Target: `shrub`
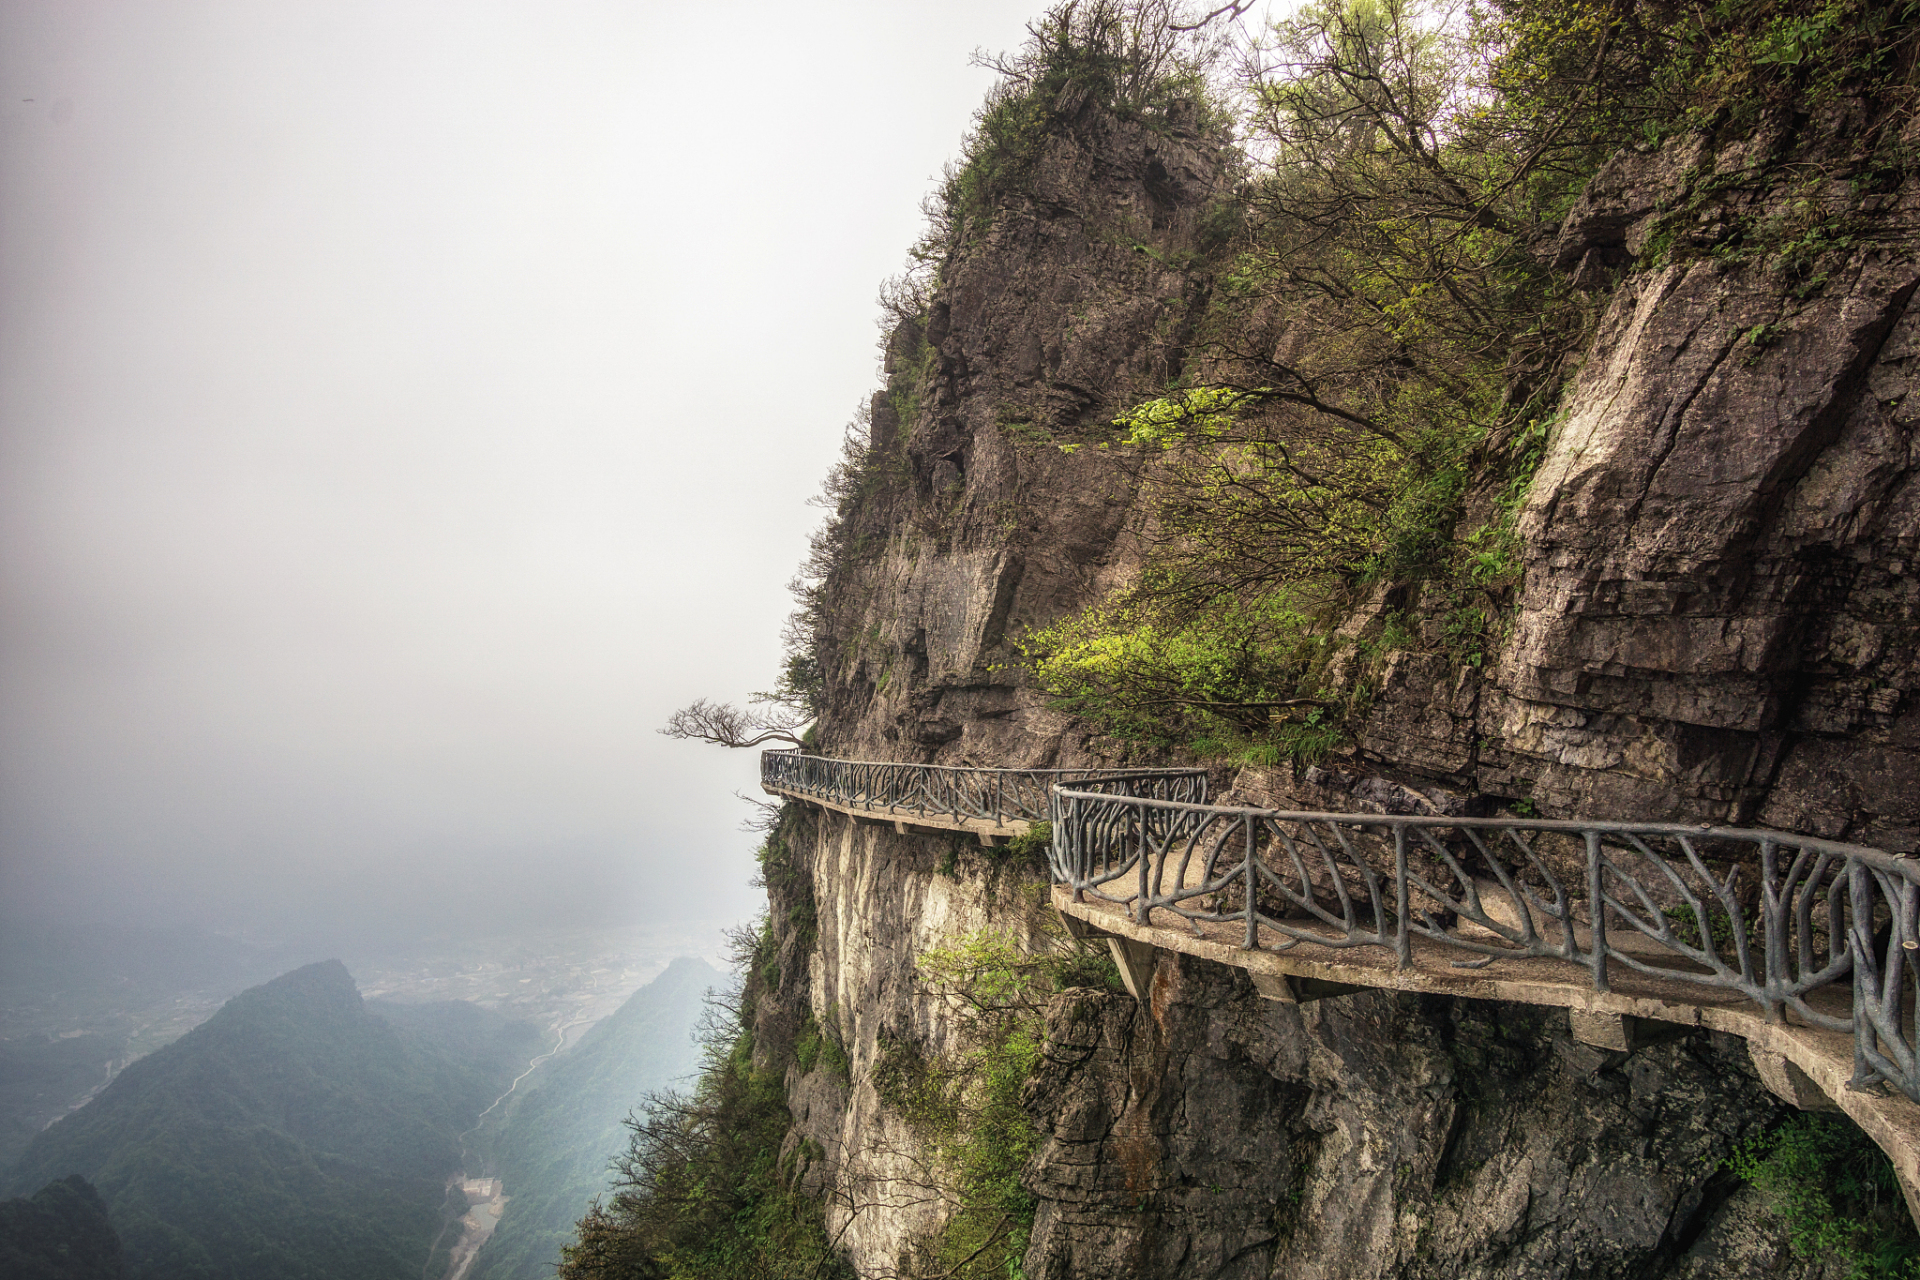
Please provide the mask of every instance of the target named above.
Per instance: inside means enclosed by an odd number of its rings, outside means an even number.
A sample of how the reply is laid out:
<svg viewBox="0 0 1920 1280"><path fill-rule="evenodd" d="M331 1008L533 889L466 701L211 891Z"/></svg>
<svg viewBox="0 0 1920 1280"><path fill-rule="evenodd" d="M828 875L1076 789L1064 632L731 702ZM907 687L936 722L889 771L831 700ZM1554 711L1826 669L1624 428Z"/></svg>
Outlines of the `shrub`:
<svg viewBox="0 0 1920 1280"><path fill-rule="evenodd" d="M1907 1280L1920 1275L1920 1241L1907 1214L1895 1174L1885 1155L1849 1119L1817 1114L1796 1114L1774 1129L1743 1144L1729 1162L1732 1171L1761 1191L1786 1227L1795 1254L1810 1258L1830 1257L1841 1264L1850 1280Z"/></svg>
<svg viewBox="0 0 1920 1280"><path fill-rule="evenodd" d="M1058 937L1040 951L1028 952L1008 933L985 929L919 956L917 977L932 991L951 1000L963 1031L959 1049L946 1060L931 1060L908 1042L884 1039L873 1080L880 1097L930 1145L951 1199L948 1221L927 1249L939 1274L956 1278L1020 1278L1036 1205L1020 1178L1041 1139L1022 1103L1023 1091L1042 1058L1045 1004L1055 992L1078 985L1121 990L1118 974L1109 958Z"/></svg>

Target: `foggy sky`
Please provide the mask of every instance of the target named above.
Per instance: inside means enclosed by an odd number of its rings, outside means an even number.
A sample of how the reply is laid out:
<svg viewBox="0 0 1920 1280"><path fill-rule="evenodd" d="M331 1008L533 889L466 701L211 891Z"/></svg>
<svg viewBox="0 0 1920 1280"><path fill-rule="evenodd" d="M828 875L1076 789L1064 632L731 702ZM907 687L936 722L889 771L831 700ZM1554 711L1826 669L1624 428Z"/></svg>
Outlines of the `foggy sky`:
<svg viewBox="0 0 1920 1280"><path fill-rule="evenodd" d="M876 376L874 294L922 229L919 205L991 80L967 55L1015 47L1042 0L945 5L366 0L2 0L0 30L0 894L6 912L274 928L339 918L626 921L646 911L745 917L758 899L736 790L754 790L755 758L656 735L669 710L700 695L736 698L773 683L790 579L821 512L806 505Z"/></svg>

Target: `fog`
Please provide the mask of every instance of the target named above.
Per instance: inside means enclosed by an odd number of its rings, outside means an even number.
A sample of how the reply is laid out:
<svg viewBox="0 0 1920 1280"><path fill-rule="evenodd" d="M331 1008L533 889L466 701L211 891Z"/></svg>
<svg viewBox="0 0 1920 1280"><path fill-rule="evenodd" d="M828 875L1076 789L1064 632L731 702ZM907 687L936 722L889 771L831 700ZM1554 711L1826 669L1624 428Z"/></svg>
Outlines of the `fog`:
<svg viewBox="0 0 1920 1280"><path fill-rule="evenodd" d="M735 699L774 682L789 581L821 512L806 505L876 376L874 296L921 230L920 205L992 79L968 54L1016 47L1041 0L953 5L350 0L4 0L0 18L0 893L6 915L260 930L584 923L749 916L758 898L738 790L755 791L755 757L656 735L669 711L701 694Z"/></svg>

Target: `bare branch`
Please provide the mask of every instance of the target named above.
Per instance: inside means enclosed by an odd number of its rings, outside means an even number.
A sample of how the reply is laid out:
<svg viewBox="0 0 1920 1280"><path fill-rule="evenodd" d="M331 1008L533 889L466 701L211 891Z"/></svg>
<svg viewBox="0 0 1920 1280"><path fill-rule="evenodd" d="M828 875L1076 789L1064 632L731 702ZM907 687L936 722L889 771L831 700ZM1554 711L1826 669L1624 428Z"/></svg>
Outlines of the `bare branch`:
<svg viewBox="0 0 1920 1280"><path fill-rule="evenodd" d="M747 833L765 835L777 826L783 807L781 803L764 801L743 792L734 792L736 797L751 807L748 816L742 820L739 830Z"/></svg>
<svg viewBox="0 0 1920 1280"><path fill-rule="evenodd" d="M770 741L782 741L797 746L805 745L800 734L809 721L803 713L764 695L756 695L748 709L714 702L704 698L674 712L660 732L672 738L710 742L733 748L751 748ZM757 710L753 707L780 707L778 711Z"/></svg>
<svg viewBox="0 0 1920 1280"><path fill-rule="evenodd" d="M1186 32L1197 31L1223 16L1231 20L1236 20L1253 8L1253 0L1235 0L1208 13L1189 23L1170 23L1168 29L1172 31Z"/></svg>

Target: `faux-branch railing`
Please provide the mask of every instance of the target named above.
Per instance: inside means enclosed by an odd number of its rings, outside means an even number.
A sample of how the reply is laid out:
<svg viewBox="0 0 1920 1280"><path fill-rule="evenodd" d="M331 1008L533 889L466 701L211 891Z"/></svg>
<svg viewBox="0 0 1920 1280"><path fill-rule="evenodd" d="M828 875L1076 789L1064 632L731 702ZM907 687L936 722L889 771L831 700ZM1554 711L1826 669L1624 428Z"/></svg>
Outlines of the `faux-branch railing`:
<svg viewBox="0 0 1920 1280"><path fill-rule="evenodd" d="M1907 855L1773 831L1649 824L1289 812L1177 803L1128 793L1122 782L1053 789L1051 871L1081 902L1092 897L1121 905L1140 925L1166 911L1200 934L1202 922L1240 926L1242 948L1284 951L1299 945L1385 949L1402 970L1414 965L1416 938L1465 954L1450 967L1477 970L1504 958L1550 958L1583 967L1597 993L1610 990L1610 965L1710 997L1734 994L1758 1004L1772 1023L1793 1015L1807 1025L1853 1036L1855 1090L1890 1083L1920 1102L1920 1058L1916 1054L1916 950L1920 950L1920 867Z"/></svg>
<svg viewBox="0 0 1920 1280"><path fill-rule="evenodd" d="M1159 927L1153 913L1166 912L1199 935L1204 924L1235 926L1242 950L1285 951L1298 946L1384 950L1402 970L1414 965L1416 941L1450 969L1477 970L1502 959L1547 959L1577 966L1595 992L1609 992L1613 966L1709 1001L1737 997L1757 1004L1772 1023L1787 1019L1852 1037L1854 1089L1871 1090L1885 1081L1920 1102L1920 954L1920 867L1907 855L1773 831L1652 824L1289 812L1208 805L1204 770L1004 770L838 760L781 750L762 755L765 789L876 815L974 820L1004 826L1052 821L1051 871L1075 898L1117 904L1138 924Z"/></svg>
<svg viewBox="0 0 1920 1280"><path fill-rule="evenodd" d="M1042 821L1048 817L1050 791L1056 784L1126 782L1130 794L1175 801L1204 802L1207 797L1207 775L1204 769L1056 769L1014 770L841 760L803 754L792 750L771 750L761 753L762 788L879 814L974 819L1002 826Z"/></svg>

